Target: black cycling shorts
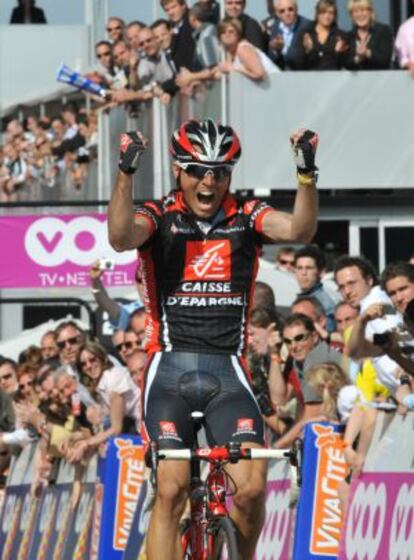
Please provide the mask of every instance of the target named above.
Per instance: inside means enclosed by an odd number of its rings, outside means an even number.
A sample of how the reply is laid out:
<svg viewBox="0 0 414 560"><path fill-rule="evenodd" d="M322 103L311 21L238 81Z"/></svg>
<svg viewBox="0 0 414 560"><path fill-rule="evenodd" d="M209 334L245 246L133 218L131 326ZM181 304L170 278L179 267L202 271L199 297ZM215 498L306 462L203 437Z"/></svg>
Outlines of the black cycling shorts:
<svg viewBox="0 0 414 560"><path fill-rule="evenodd" d="M154 353L147 369L144 396L144 428L149 439L158 442L160 448L187 448L193 446L194 434L191 412L198 411L204 413L204 425L208 446L222 445L231 441L264 444L263 420L244 369L238 357L226 355L179 352Z"/></svg>

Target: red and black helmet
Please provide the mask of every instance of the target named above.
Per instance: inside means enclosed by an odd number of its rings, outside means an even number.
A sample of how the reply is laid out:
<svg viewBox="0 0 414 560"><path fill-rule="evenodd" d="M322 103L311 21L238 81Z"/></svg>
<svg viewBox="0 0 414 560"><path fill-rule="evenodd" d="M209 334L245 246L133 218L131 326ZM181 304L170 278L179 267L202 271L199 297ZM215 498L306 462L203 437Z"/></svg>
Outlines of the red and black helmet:
<svg viewBox="0 0 414 560"><path fill-rule="evenodd" d="M171 138L170 150L173 160L179 164L184 164L195 163L208 166L226 165L231 167L235 165L239 159L241 154L241 148L239 138L233 129L229 126L224 126L209 119L203 121L191 120L184 122L173 134Z"/></svg>

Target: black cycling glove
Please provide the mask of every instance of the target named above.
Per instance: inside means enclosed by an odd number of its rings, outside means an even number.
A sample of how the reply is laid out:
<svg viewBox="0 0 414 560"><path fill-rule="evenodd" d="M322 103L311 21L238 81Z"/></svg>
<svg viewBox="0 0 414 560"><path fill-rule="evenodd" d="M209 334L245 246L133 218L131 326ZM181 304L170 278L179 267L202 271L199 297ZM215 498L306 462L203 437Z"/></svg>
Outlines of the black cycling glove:
<svg viewBox="0 0 414 560"><path fill-rule="evenodd" d="M317 168L315 164L315 155L319 139L317 134L310 130L305 130L295 145L292 141L292 146L294 154L294 157L298 173L311 173L317 171Z"/></svg>
<svg viewBox="0 0 414 560"><path fill-rule="evenodd" d="M119 169L126 174L133 174L137 170L141 154L146 150L146 142L139 132L126 132L121 135L120 142L120 148Z"/></svg>

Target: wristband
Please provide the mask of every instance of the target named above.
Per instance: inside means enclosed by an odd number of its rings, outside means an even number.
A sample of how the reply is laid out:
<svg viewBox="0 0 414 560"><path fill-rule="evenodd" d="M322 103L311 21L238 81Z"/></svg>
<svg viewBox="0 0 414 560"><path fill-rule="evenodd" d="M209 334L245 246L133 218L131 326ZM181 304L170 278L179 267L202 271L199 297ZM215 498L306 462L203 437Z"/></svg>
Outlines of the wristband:
<svg viewBox="0 0 414 560"><path fill-rule="evenodd" d="M92 294L95 294L100 293L101 289L100 291L100 288L92 288L91 290Z"/></svg>
<svg viewBox="0 0 414 560"><path fill-rule="evenodd" d="M299 171L298 170L297 175L298 184L302 186L311 186L316 185L318 177L318 175L317 171L314 171L310 173L306 174Z"/></svg>

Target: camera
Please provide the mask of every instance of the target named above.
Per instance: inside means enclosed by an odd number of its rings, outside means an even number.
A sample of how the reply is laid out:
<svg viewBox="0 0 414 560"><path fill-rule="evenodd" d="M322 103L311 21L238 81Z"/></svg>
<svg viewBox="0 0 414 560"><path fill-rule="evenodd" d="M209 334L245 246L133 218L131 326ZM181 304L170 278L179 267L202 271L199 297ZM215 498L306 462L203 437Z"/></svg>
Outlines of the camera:
<svg viewBox="0 0 414 560"><path fill-rule="evenodd" d="M113 260L108 258L101 258L99 261L99 269L103 271L112 270L114 269L115 264Z"/></svg>
<svg viewBox="0 0 414 560"><path fill-rule="evenodd" d="M382 333L375 333L373 336L373 343L378 346L382 347L388 345L392 343L392 333L390 332L386 332Z"/></svg>

